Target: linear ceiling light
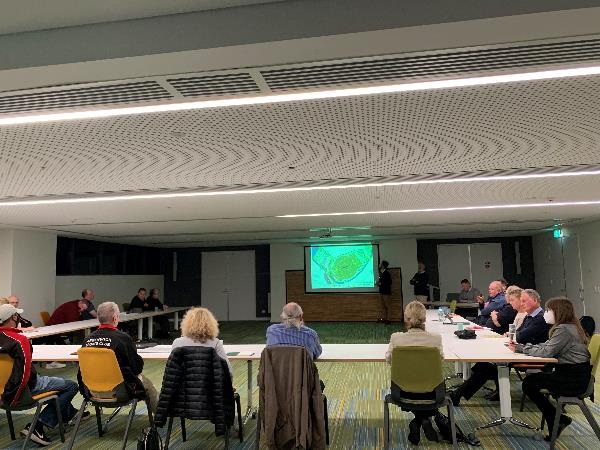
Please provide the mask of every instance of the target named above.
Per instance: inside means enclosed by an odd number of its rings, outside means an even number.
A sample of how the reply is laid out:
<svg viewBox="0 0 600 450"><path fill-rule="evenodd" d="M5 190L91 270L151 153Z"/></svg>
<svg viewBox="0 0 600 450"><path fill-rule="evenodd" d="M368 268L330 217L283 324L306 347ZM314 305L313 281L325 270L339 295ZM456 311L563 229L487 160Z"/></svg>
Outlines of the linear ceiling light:
<svg viewBox="0 0 600 450"><path fill-rule="evenodd" d="M163 192L148 194L100 195L95 196L56 198L48 198L0 201L0 207L49 205L66 204L77 204L103 202L188 198L239 195L248 195L282 193L335 190L372 188L419 185L433 185L437 184L506 181L565 177L594 176L600 175L600 169L587 171L540 174L506 175L430 180L411 180L392 182L323 186L255 189L237 189L218 191Z"/></svg>
<svg viewBox="0 0 600 450"><path fill-rule="evenodd" d="M218 100L193 101L120 108L98 109L79 111L12 116L0 118L0 126L59 121L76 120L165 112L237 106L277 103L356 96L451 88L550 79L600 74L600 66L538 71L513 74L486 76L386 85L284 94L222 99Z"/></svg>
<svg viewBox="0 0 600 450"><path fill-rule="evenodd" d="M541 203L517 204L495 205L471 206L458 207L438 208L412 209L398 210L366 211L345 212L329 213L292 214L275 216L279 218L293 218L312 217L335 216L365 215L380 214L398 214L419 213L442 212L465 211L472 211L496 209L534 208L547 207L572 206L600 205L600 200L592 201L555 202Z"/></svg>

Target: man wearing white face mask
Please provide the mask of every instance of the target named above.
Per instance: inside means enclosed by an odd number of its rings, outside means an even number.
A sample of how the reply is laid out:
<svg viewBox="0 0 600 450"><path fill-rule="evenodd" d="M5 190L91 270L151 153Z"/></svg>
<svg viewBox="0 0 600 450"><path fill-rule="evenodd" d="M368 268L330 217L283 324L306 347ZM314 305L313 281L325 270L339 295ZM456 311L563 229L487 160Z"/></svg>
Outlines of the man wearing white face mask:
<svg viewBox="0 0 600 450"><path fill-rule="evenodd" d="M549 333L549 339L545 342L536 345L511 343L510 350L533 356L558 358L558 364L554 365L552 371L545 370L541 372L528 375L522 383L523 391L539 408L548 424L549 435L544 439L549 440L554 426L558 426L557 436L571 423L572 419L562 413L558 424L554 424L556 409L546 395L542 394L541 390L546 389L554 395L577 396L586 391L591 375L590 354L587 347L588 339L575 314L572 303L567 298L552 298L546 304L546 310L543 315L545 322L552 326Z"/></svg>

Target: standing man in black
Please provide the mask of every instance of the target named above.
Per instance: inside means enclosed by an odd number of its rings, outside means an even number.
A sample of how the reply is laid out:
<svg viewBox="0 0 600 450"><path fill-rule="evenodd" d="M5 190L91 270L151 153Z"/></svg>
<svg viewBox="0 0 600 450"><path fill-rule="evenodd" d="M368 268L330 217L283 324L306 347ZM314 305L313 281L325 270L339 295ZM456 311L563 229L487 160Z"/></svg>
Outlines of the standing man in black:
<svg viewBox="0 0 600 450"><path fill-rule="evenodd" d="M380 264L379 269L378 287L381 305L384 313L384 317L378 320L388 325L390 323L389 316L389 310L391 306L391 288L392 282L391 275L388 270L389 262L383 259Z"/></svg>
<svg viewBox="0 0 600 450"><path fill-rule="evenodd" d="M409 282L410 284L414 286L414 293L415 299L423 303L428 301L429 295L429 282L428 275L425 270L425 264L422 262L418 262L418 270Z"/></svg>

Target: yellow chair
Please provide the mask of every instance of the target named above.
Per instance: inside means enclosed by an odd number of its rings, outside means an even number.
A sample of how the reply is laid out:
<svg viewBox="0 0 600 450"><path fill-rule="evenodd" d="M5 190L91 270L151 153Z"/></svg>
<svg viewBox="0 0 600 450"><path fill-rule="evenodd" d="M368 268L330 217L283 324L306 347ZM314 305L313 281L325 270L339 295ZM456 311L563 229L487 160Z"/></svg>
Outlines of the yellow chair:
<svg viewBox="0 0 600 450"><path fill-rule="evenodd" d="M51 317L48 311L40 311L40 315L43 323L45 326L48 326L50 321L50 317Z"/></svg>
<svg viewBox="0 0 600 450"><path fill-rule="evenodd" d="M25 449L30 440L31 434L37 423L42 407L47 403L54 402L57 413L61 442L65 443L64 430L58 399L59 391L50 391L38 394L32 396L28 386L23 392L17 404L13 406L7 405L0 401L0 408L6 410L7 420L9 425L10 435L12 440L16 439L12 417L12 411L21 411L29 409L36 408L36 410L27 435L23 443L22 449ZM4 392L4 388L12 373L14 364L14 360L6 354L0 354L0 397Z"/></svg>
<svg viewBox="0 0 600 450"><path fill-rule="evenodd" d="M88 403L92 404L95 408L99 437L103 436L109 423L123 406L132 405L129 415L121 448L125 449L131 424L135 415L138 398L131 396L127 390L122 373L115 354L112 350L104 348L84 347L77 350L83 391L90 394L84 396L84 400L76 417L76 423L68 446L69 450L73 447L81 419ZM116 408L103 425L101 415L101 407ZM144 396L148 409L149 424L153 426L153 418L148 400Z"/></svg>

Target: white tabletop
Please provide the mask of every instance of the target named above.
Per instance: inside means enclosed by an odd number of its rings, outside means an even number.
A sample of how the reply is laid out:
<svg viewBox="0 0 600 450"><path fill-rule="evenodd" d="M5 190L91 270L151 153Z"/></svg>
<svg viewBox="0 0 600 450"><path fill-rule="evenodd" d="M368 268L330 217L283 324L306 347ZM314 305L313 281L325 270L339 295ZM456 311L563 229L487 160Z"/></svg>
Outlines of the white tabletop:
<svg viewBox="0 0 600 450"><path fill-rule="evenodd" d="M22 332L27 338L32 339L56 335L64 334L76 331L88 329L99 326L99 323L97 319L88 319L90 320L85 320L40 327L30 331ZM120 322L125 322L142 319L155 316L176 313L189 309L189 307L170 307L163 311L159 311L136 313L120 313Z"/></svg>

